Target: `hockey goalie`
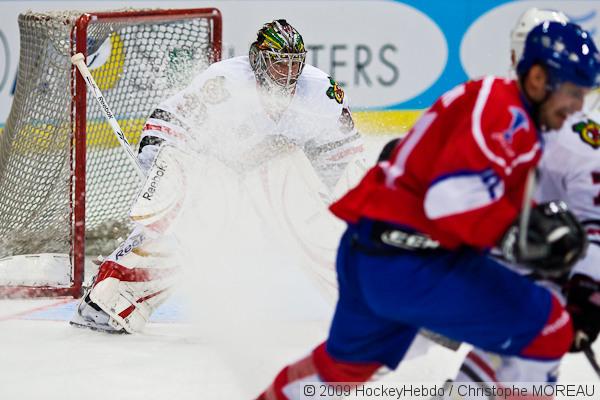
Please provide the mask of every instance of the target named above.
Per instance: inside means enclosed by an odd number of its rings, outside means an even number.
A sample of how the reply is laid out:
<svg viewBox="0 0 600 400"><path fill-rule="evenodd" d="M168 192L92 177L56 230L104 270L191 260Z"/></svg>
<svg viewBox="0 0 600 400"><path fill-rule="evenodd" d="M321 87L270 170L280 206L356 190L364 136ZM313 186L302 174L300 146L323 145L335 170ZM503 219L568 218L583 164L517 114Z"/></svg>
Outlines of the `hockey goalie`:
<svg viewBox="0 0 600 400"><path fill-rule="evenodd" d="M306 53L302 37L286 20L280 19L265 24L250 47L249 56L240 56L213 64L194 79L187 88L159 104L144 124L137 159L148 177L130 213L135 227L128 238L102 262L90 288L79 303L71 324L112 333L133 333L142 330L155 309L167 298L178 274L177 262L173 256L174 241L169 229L185 204L186 187L192 182L201 186L201 178L186 171L185 158L201 158L215 160L238 176L260 167L280 154L300 150L311 165L325 191L332 192L344 174L348 164L359 156L363 148L361 138L354 125L347 97L337 83L324 72L305 63Z"/></svg>

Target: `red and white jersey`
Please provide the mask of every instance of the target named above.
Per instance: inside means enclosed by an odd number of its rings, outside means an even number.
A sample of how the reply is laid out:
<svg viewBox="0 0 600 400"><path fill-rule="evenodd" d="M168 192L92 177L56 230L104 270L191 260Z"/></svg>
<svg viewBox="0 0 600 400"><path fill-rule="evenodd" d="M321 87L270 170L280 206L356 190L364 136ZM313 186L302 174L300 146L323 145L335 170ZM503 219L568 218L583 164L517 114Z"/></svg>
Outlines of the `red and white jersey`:
<svg viewBox="0 0 600 400"><path fill-rule="evenodd" d="M467 82L444 94L419 120L404 139L395 148L389 161L380 162L368 172L359 185L331 206L332 213L353 224L363 217L397 224L428 234L447 248L455 248L462 245L484 248L493 247L517 217L522 207L524 187L528 171L536 166L541 155L542 145L538 132L524 105L516 82L506 79L487 77L481 80Z"/></svg>
<svg viewBox="0 0 600 400"><path fill-rule="evenodd" d="M586 256L575 265L573 272L583 273L600 281L600 114L596 110L585 113L577 113L567 119L560 131L553 131L543 135L546 143L539 168L540 172L538 186L535 199L540 202L555 200L561 200L565 201L587 230L590 243Z"/></svg>
<svg viewBox="0 0 600 400"><path fill-rule="evenodd" d="M333 187L349 161L363 149L362 139L354 126L347 97L335 81L322 71L307 64L297 82L296 90L291 100L265 96L257 90L257 82L246 55L215 63L195 78L187 88L158 105L144 126L142 138L151 137L175 144L180 143L211 154L227 164L245 170L259 163L265 157L277 155L286 146L292 145L302 148L320 177L329 188Z"/></svg>

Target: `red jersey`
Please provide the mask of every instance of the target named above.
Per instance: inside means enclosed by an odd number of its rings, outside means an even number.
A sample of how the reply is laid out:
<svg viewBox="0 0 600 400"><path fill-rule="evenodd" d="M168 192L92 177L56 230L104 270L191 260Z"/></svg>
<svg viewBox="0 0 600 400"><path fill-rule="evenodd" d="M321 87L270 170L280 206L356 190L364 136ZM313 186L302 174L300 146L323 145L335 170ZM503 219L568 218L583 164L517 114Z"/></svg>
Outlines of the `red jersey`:
<svg viewBox="0 0 600 400"><path fill-rule="evenodd" d="M399 224L429 235L449 249L464 245L485 248L494 247L521 211L525 183L528 171L538 163L541 153L542 143L534 123L527 111L515 81L491 77L486 78L465 83L444 94L417 122L407 135L394 149L389 160L380 162L370 170L358 185L329 208L335 215L351 223L357 222L362 217Z"/></svg>

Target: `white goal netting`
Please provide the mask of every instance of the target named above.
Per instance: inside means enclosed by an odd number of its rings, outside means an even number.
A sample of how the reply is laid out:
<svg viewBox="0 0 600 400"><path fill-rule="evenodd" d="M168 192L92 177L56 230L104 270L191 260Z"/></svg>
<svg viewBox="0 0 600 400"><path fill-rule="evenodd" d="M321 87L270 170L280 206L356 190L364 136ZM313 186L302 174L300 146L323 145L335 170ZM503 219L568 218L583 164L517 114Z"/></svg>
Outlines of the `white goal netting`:
<svg viewBox="0 0 600 400"><path fill-rule="evenodd" d="M138 188L139 180L95 102L77 82L76 73L70 62L71 55L84 49L91 72L132 145L137 145L144 121L159 102L189 82L193 76L220 56L220 14L214 9L191 10L131 10L85 14L78 12L27 13L19 16L21 47L16 92L4 132L0 136L0 285L11 287L73 287L73 265L69 265L66 272L51 273L52 265L82 263L83 241L88 254L106 254L116 246L118 237L125 237L129 229L127 215L130 203ZM41 267L40 253L51 259L50 267ZM76 229L85 226L85 242Z"/></svg>

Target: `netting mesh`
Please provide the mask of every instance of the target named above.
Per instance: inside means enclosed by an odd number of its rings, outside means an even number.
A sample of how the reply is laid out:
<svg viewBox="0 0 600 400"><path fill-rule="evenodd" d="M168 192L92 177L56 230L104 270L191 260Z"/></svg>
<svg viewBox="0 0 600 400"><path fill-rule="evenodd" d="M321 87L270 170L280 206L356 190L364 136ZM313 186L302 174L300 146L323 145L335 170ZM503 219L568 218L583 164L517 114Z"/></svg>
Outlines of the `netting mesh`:
<svg viewBox="0 0 600 400"><path fill-rule="evenodd" d="M72 29L81 12L42 14L27 13L19 16L21 47L17 86L10 114L0 141L0 259L10 255L45 253L69 253L71 244L72 212L71 168L73 163L72 150L73 136L70 57L76 45L71 41ZM103 18L90 22L87 35L88 63L93 76L132 145L137 145L144 121L155 106L170 94L186 85L193 76L208 65L213 47L210 20L204 17L163 21L141 17L111 20ZM87 97L86 254L105 254L112 251L118 237L127 235L129 229L127 213L139 186L139 179L104 118L92 95Z"/></svg>

